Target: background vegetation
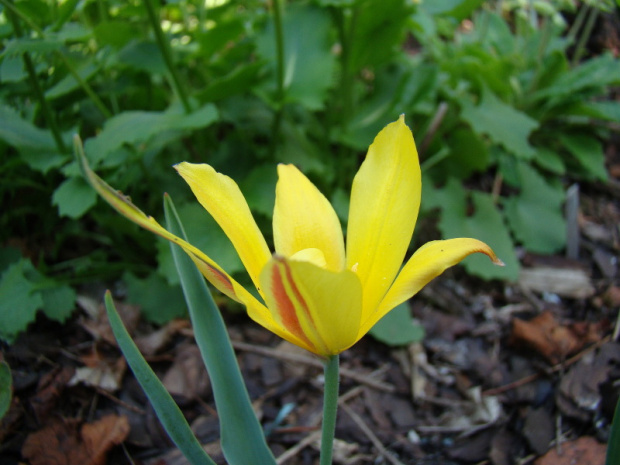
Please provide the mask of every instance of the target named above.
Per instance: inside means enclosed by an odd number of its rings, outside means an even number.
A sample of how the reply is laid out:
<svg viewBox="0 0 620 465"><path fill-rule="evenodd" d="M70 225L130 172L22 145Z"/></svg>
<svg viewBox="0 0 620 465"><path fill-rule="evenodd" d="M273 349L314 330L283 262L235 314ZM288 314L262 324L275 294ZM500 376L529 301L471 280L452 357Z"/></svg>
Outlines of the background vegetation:
<svg viewBox="0 0 620 465"><path fill-rule="evenodd" d="M50 318L63 322L75 308L76 287L87 282L123 279L129 301L141 304L148 319L161 323L185 312L169 248L129 223L100 201L82 179L72 154L72 134L81 135L92 166L111 184L129 195L143 210L156 216L161 213L161 194L168 191L175 200L191 241L206 251L231 274L243 274L243 268L223 234L194 199L170 166L179 161L206 162L238 181L263 231L269 237L277 162L296 163L333 202L345 226L350 183L370 142L381 128L404 112L418 144L424 177L423 212L426 227L419 233L435 237L471 236L487 241L508 265L504 268L484 266L473 256L464 263L468 272L486 279L515 280L519 271L518 250L552 254L564 249L566 238L563 206L567 187L574 182L607 182L603 150L611 130L619 130L620 104L609 97L610 87L620 84L620 61L608 52L590 53L585 46L602 14L619 10L612 1L529 1L435 0L431 1L373 0L258 1L176 0L163 3L152 0L0 0L0 153L2 213L0 220L0 338L11 342L41 310Z"/></svg>

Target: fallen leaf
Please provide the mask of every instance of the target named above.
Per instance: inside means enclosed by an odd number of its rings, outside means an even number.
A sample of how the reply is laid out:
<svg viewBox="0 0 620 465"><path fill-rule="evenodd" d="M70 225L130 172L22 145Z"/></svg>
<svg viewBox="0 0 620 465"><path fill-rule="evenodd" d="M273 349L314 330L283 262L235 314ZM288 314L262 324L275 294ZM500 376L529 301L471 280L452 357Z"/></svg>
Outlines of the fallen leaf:
<svg viewBox="0 0 620 465"><path fill-rule="evenodd" d="M586 298L592 296L595 290L588 275L582 270L578 268L535 267L537 268L523 268L520 273L518 281L519 285L525 289L536 292L549 292L563 297L576 298Z"/></svg>
<svg viewBox="0 0 620 465"><path fill-rule="evenodd" d="M22 455L30 461L31 465L55 465L59 464L72 465L105 465L107 452L113 447L123 442L129 433L129 425L126 417L110 414L93 423L80 425L78 420L62 420L53 422L41 430L31 434L26 439L22 448Z"/></svg>
<svg viewBox="0 0 620 465"><path fill-rule="evenodd" d="M74 367L65 366L63 367L58 367L41 377L37 387L37 391L35 395L30 398L30 404L36 416L39 423L45 423L45 419L50 411L55 407L57 401L61 395L74 373Z"/></svg>
<svg viewBox="0 0 620 465"><path fill-rule="evenodd" d="M594 437L581 437L574 441L561 443L561 453L555 448L551 449L546 454L535 461L534 465L605 465L606 445L599 443Z"/></svg>
<svg viewBox="0 0 620 465"><path fill-rule="evenodd" d="M510 342L515 345L524 345L537 351L552 363L557 364L570 355L580 350L586 345L600 340L608 326L608 322L577 322L566 325L560 324L550 311L546 311L531 320L527 321L516 318L512 319L512 332L510 338Z"/></svg>
<svg viewBox="0 0 620 465"><path fill-rule="evenodd" d="M173 363L164 376L162 381L167 391L173 395L182 397L185 400L191 401L205 396L209 391L210 383L200 351L196 345L192 344L180 348L176 355Z"/></svg>

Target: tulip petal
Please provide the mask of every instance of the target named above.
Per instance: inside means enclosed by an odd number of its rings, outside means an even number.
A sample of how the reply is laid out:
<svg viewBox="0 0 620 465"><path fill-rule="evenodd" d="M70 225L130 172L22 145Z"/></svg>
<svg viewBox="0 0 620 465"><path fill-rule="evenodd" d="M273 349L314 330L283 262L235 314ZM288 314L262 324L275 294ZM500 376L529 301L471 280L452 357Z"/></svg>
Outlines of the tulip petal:
<svg viewBox="0 0 620 465"><path fill-rule="evenodd" d="M327 269L334 271L339 271L343 269L345 264L344 251L344 242L341 224L331 204L319 190L293 165L287 165L279 164L278 169L279 178L276 188L276 199L273 220L273 228L276 253L288 257L306 249L319 249L323 254Z"/></svg>
<svg viewBox="0 0 620 465"><path fill-rule="evenodd" d="M166 230L152 217L147 215L132 203L129 198L113 188L100 178L89 166L80 144L76 141L76 150L81 168L86 178L94 189L116 210L122 215L142 227L180 246L190 257L208 281L221 292L236 301L246 304L253 301L260 305L256 298L230 276L216 263L201 251L182 239Z"/></svg>
<svg viewBox="0 0 620 465"><path fill-rule="evenodd" d="M377 311L368 320L363 322L362 330L368 331L375 323L396 306L412 297L433 279L471 254L480 252L485 254L497 265L503 266L503 262L499 260L491 248L485 243L475 239L465 238L455 238L457 239L441 240L428 242L418 249L405 265L382 301Z"/></svg>
<svg viewBox="0 0 620 465"><path fill-rule="evenodd" d="M217 172L210 166L206 164L194 164L183 162L176 165L175 168L188 184L201 205L208 211L231 241L255 285L259 289L259 276L262 268L271 256L268 246L254 219L247 203L237 184L229 177Z"/></svg>
<svg viewBox="0 0 620 465"><path fill-rule="evenodd" d="M290 334L302 341L309 350L321 356L327 356L339 353L354 344L358 338L361 313L362 294L361 285L355 273L348 270L337 272L330 271L308 262L291 260L276 255L268 263L261 274L261 284L263 288L267 305L275 321Z"/></svg>
<svg viewBox="0 0 620 465"><path fill-rule="evenodd" d="M346 267L357 271L364 290L363 302L365 319L374 311L392 283L401 266L411 239L417 218L420 203L421 185L421 178L417 152L412 134L401 115L398 121L390 124L379 133L370 147L367 156L353 182L347 231Z"/></svg>

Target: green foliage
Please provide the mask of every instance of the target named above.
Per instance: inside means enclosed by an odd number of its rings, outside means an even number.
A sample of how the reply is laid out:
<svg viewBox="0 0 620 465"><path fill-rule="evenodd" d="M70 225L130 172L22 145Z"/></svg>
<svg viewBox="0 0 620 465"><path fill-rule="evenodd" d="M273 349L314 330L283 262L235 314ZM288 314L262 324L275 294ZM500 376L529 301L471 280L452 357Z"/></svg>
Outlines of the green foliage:
<svg viewBox="0 0 620 465"><path fill-rule="evenodd" d="M468 235L488 241L508 266L495 268L473 256L465 262L466 270L486 279L516 279L519 265L514 252L517 245L539 253L557 253L564 245L563 190L568 182L604 182L607 178L602 143L620 120L620 103L608 100L608 87L620 84L620 61L607 52L583 59L592 11L609 7L609 1L577 7L574 1L533 2L505 1L502 7L479 0L406 1L338 0L282 2L281 16L275 15L274 2L223 2L211 7L200 1L153 2L3 1L0 13L0 173L5 181L0 190L6 208L0 220L0 242L25 241L29 256L40 257L40 273L57 282L128 277L133 295L144 285L179 284L172 270L170 252L99 203L80 178L69 151L72 134L81 134L92 165L151 215L162 215L157 193L173 193L191 238L231 273L244 273L233 250L170 167L179 161L206 162L238 181L262 230L269 237L277 162L295 163L315 181L328 198L333 199L345 227L349 186L364 152L380 129L404 112L418 142L424 174L423 213L436 216L443 237ZM11 339L44 307L42 293L33 289L32 264L14 262L1 268L4 280L14 280L23 295L21 321L9 323ZM181 313L156 306L163 298L142 302L150 319L158 322ZM560 15L565 10L577 16L570 29ZM440 108L447 109L436 125L430 124ZM145 272L157 266L157 275Z"/></svg>
<svg viewBox="0 0 620 465"><path fill-rule="evenodd" d="M408 303L403 303L393 309L378 322L369 332L376 339L390 346L401 346L416 342L422 341L425 334L424 328L412 319Z"/></svg>
<svg viewBox="0 0 620 465"><path fill-rule="evenodd" d="M47 317L56 321L63 322L73 313L76 294L72 288L55 281L41 274L32 264L30 260L23 258L15 259L15 254L9 250L3 249L3 265L9 262L0 278L0 293L3 297L0 303L0 339L10 343L35 320L37 311L42 310Z"/></svg>
<svg viewBox="0 0 620 465"><path fill-rule="evenodd" d="M0 421L8 411L10 407L12 398L12 378L10 368L6 362L0 362Z"/></svg>

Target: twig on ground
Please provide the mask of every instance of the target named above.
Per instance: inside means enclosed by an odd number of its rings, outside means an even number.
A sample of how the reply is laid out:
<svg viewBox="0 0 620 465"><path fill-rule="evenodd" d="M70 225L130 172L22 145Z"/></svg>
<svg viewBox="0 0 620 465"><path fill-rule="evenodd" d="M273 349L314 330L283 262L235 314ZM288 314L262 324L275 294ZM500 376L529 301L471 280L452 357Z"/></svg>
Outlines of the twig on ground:
<svg viewBox="0 0 620 465"><path fill-rule="evenodd" d="M339 404L342 409L356 424L360 429L369 439L381 455L388 461L394 465L405 465L391 454L385 447L360 416L356 413L344 402L340 402Z"/></svg>
<svg viewBox="0 0 620 465"><path fill-rule="evenodd" d="M279 359L285 361L296 363L302 363L319 368L323 368L323 362L319 359L292 353L288 353L271 348L260 346L239 341L231 341L234 349L247 351L262 355ZM341 376L349 378L360 383L376 389L388 392L396 392L396 387L383 381L372 378L372 374L368 375L344 368L341 368L340 372Z"/></svg>

